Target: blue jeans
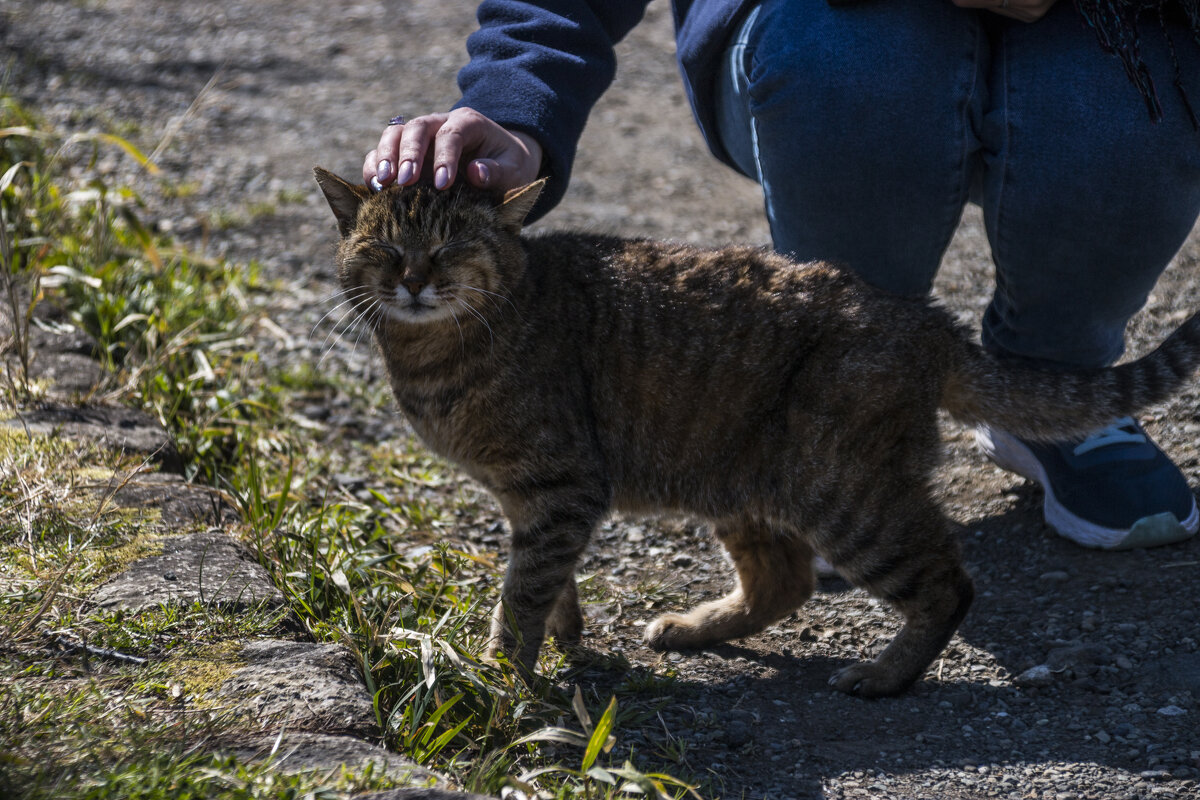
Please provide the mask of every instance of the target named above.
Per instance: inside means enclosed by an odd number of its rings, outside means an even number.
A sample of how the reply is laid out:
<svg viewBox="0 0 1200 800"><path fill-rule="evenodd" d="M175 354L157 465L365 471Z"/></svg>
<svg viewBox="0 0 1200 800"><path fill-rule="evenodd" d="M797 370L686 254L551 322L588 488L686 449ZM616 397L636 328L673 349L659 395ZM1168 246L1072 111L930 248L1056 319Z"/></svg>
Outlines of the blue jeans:
<svg viewBox="0 0 1200 800"><path fill-rule="evenodd" d="M1067 0L1061 0L1038 23L1020 23L986 12L958 8L947 0L877 0L834 9L824 0L764 0L732 37L717 91L721 141L741 170L761 183L775 248L803 260L827 260L847 265L869 282L897 293L926 294L968 199L981 205L995 265L997 287L983 321L983 342L993 351L1065 367L1102 366L1122 354L1126 322L1141 308L1159 275L1188 236L1200 212L1200 140L1173 85L1174 70L1167 44L1153 17L1145 17L1141 49L1164 105L1165 119L1155 124L1117 58L1104 52ZM1181 27L1170 29L1192 104L1200 110L1200 50Z"/></svg>

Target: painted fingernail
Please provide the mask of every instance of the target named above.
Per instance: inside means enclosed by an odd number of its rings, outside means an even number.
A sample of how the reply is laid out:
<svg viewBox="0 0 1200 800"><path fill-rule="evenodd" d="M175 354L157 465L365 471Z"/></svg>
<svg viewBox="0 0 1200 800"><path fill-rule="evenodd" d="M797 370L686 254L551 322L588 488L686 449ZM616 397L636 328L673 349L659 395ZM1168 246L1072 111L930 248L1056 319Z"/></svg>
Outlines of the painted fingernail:
<svg viewBox="0 0 1200 800"><path fill-rule="evenodd" d="M381 160L377 166L376 176L380 182L386 182L390 180L392 176L392 166L389 160Z"/></svg>
<svg viewBox="0 0 1200 800"><path fill-rule="evenodd" d="M405 160L400 164L398 173L396 179L396 183L400 185L404 185L408 183L413 176L414 170L414 162L411 160Z"/></svg>
<svg viewBox="0 0 1200 800"><path fill-rule="evenodd" d="M449 171L447 166L443 165L437 168L435 172L434 184L437 189L445 189L449 184Z"/></svg>
<svg viewBox="0 0 1200 800"><path fill-rule="evenodd" d="M478 172L477 172L480 185L485 186L489 184L491 180L490 170L487 165L481 162L476 163Z"/></svg>
<svg viewBox="0 0 1200 800"><path fill-rule="evenodd" d="M370 185L373 190L377 192L382 190L384 187L379 181L377 177L372 177L370 180Z"/></svg>

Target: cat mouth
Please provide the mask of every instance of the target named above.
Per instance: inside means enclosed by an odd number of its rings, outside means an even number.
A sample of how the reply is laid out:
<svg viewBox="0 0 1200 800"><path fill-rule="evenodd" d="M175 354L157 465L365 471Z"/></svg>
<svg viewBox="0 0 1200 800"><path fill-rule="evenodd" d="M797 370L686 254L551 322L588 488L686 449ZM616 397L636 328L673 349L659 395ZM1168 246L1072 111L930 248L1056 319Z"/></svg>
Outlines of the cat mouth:
<svg viewBox="0 0 1200 800"><path fill-rule="evenodd" d="M420 322L431 322L446 315L445 305L441 303L433 303L418 297L411 297L404 301L391 301L386 306L388 315L394 320L407 323Z"/></svg>

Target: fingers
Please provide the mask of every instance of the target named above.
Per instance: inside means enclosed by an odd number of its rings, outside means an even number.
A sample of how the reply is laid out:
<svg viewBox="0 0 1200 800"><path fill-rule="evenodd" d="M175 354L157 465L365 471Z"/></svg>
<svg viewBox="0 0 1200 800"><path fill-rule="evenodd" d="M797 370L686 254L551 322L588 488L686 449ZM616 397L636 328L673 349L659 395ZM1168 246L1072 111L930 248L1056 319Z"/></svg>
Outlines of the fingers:
<svg viewBox="0 0 1200 800"><path fill-rule="evenodd" d="M364 183L372 186L377 189L392 182L396 175L395 166L397 162L396 157L404 126L399 124L389 124L384 130L381 136L377 147L369 152L364 160L363 173Z"/></svg>
<svg viewBox="0 0 1200 800"><path fill-rule="evenodd" d="M472 109L465 108L454 111L436 134L433 160L433 183L438 188L445 188L455 181L461 168L465 166L466 180L477 186L503 191L525 185L537 179L541 166L542 152L540 144L528 134L510 131Z"/></svg>
<svg viewBox="0 0 1200 800"><path fill-rule="evenodd" d="M431 114L416 118L404 124L390 124L383 130L377 147L368 153L364 161L363 172L364 182L378 188L394 183L405 185L415 182L420 176L430 144L449 115L445 114Z"/></svg>
<svg viewBox="0 0 1200 800"><path fill-rule="evenodd" d="M448 113L424 115L402 124L389 125L383 132L376 148L367 154L363 168L364 182L379 188L390 184L407 185L414 183L423 175L439 189L448 188L464 172L467 181L477 186L504 190L527 184L537 178L542 158L541 147L532 137L509 131L471 108L460 108Z"/></svg>
<svg viewBox="0 0 1200 800"><path fill-rule="evenodd" d="M400 138L396 148L395 181L398 185L410 185L418 180L425 168L431 145L443 135L443 128L452 115L443 113L420 116L403 125L388 127L400 129ZM449 183L438 187L445 188ZM385 130L384 137L389 133Z"/></svg>

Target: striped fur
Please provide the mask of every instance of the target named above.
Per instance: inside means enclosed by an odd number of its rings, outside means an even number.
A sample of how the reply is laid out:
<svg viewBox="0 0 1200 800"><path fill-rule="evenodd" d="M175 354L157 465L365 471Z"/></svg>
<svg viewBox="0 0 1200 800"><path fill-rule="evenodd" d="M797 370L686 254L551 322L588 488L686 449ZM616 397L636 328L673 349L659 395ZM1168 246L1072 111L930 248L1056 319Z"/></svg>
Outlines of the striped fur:
<svg viewBox="0 0 1200 800"><path fill-rule="evenodd" d="M946 313L927 301L888 296L825 264L796 264L765 250L741 247L709 251L678 244L569 233L521 237L520 224L537 194L537 184L499 200L473 190L388 189L373 195L320 170L317 176L342 230L336 265L343 288L374 332L398 404L429 447L456 462L497 496L512 526L512 550L492 630L492 650L531 670L545 635L575 640L583 629L572 575L595 527L610 511L679 512L709 519L736 567L736 588L725 598L652 621L646 639L656 649L701 647L754 633L800 606L813 590L812 554L822 554L853 582L892 604L905 617L904 629L876 660L850 665L831 679L839 689L865 695L895 694L920 676L952 635L971 602L972 588L947 521L933 501L929 478L939 453L938 407L970 422L991 422L1021 435L1047 438L1085 429L1165 398L1195 369L1200 324L1190 321L1150 357L1116 369L1071 374L1033 370L997 361L975 346Z"/></svg>

